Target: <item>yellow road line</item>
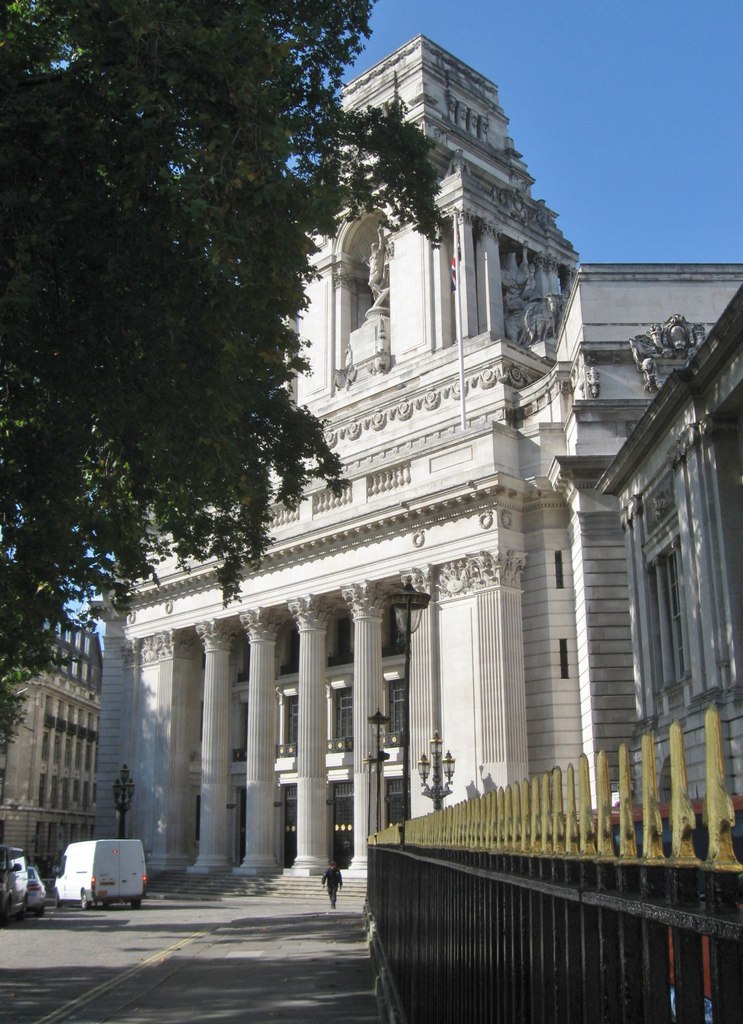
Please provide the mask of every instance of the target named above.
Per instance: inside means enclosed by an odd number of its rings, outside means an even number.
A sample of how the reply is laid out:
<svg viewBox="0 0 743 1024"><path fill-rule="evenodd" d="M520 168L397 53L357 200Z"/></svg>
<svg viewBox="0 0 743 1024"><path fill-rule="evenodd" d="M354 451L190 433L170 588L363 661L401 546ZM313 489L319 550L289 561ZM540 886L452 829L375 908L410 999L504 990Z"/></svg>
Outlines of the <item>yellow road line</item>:
<svg viewBox="0 0 743 1024"><path fill-rule="evenodd" d="M67 1003L52 1013L38 1020L35 1024L50 1024L63 1019L76 1008L84 1005L117 985L152 963L165 958L195 941L211 933L211 928L193 934L174 943L170 946L156 952L127 970L74 1000Z"/></svg>

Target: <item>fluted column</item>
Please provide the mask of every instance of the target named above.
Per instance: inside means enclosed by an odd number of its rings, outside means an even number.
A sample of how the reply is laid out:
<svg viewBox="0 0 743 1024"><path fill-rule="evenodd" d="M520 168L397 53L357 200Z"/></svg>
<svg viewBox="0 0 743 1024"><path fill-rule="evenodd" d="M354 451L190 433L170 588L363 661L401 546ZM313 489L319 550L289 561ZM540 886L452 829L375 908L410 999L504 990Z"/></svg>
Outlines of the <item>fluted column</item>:
<svg viewBox="0 0 743 1024"><path fill-rule="evenodd" d="M275 656L277 624L263 609L247 611L240 619L250 640L250 671L248 693L246 761L246 833L245 856L237 873L258 874L273 871L277 868L274 831L275 821L274 801L275 795L275 745L277 737L277 706L275 696L276 675Z"/></svg>
<svg viewBox="0 0 743 1024"><path fill-rule="evenodd" d="M402 585L411 584L416 590L431 594L431 601L411 639L410 688L411 739L410 743L411 815L415 817L430 813L431 801L422 795L416 764L417 759L422 752L428 754L430 741L435 731L443 732L440 704L440 674L436 660L438 620L438 603L434 594L431 566L414 568L401 574Z"/></svg>
<svg viewBox="0 0 743 1024"><path fill-rule="evenodd" d="M376 778L370 781L363 762L366 751L372 749L373 743L368 718L381 706L382 658L382 623L384 603L378 589L372 584L365 582L344 588L342 594L353 614L354 628L353 749L354 815L354 855L350 866L353 871L367 872L367 821L376 822Z"/></svg>
<svg viewBox="0 0 743 1024"><path fill-rule="evenodd" d="M526 556L508 551L481 556L482 580L492 585L477 593L477 611L480 654L481 748L483 760L483 778L490 775L496 786L504 786L528 775L528 756L524 670L522 610L522 576Z"/></svg>
<svg viewBox="0 0 743 1024"><path fill-rule="evenodd" d="M229 651L234 632L231 625L217 619L197 624L196 629L203 643L205 655L204 700L201 781L201 809L199 853L196 863L190 870L206 872L212 869L229 865L227 817L228 777L230 762L229 737Z"/></svg>
<svg viewBox="0 0 743 1024"><path fill-rule="evenodd" d="M325 749L326 745L326 700L325 696L327 615L314 597L305 597L289 603L289 609L297 623L300 639L298 686L297 793L297 857L291 872L298 874L320 873L327 864L327 826Z"/></svg>

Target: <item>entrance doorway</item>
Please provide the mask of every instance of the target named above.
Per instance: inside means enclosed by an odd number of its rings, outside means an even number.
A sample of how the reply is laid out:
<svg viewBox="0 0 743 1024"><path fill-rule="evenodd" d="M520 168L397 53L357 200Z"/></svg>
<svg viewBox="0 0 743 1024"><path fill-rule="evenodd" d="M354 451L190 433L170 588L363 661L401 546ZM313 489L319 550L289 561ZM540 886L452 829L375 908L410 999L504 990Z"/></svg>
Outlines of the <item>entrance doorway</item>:
<svg viewBox="0 0 743 1024"><path fill-rule="evenodd" d="M354 841L353 832L353 782L340 782L333 785L333 858L341 869L348 868L353 856Z"/></svg>
<svg viewBox="0 0 743 1024"><path fill-rule="evenodd" d="M283 787L284 799L284 867L289 868L293 866L297 855L297 785L288 785Z"/></svg>

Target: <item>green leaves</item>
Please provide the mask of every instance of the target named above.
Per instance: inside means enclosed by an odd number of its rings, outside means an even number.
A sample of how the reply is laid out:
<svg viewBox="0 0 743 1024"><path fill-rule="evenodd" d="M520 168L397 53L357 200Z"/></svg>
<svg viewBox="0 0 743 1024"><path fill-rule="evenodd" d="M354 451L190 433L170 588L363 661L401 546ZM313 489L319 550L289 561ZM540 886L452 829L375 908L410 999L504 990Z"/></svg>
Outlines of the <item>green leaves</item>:
<svg viewBox="0 0 743 1024"><path fill-rule="evenodd" d="M402 109L345 114L339 103L340 77L368 33L369 1L343 0L17 0L0 17L0 263L0 672L44 665L53 628L65 619L68 604L105 591L121 602L136 579L152 576L167 553L181 560L216 560L226 600L236 595L243 567L259 561L268 544L269 508L274 500L296 503L311 477L337 482L342 468L326 444L320 423L290 400L292 377L306 365L290 323L304 303L315 231L330 233L339 218L376 205L434 235L439 224L433 198L436 186L423 135L404 121Z"/></svg>

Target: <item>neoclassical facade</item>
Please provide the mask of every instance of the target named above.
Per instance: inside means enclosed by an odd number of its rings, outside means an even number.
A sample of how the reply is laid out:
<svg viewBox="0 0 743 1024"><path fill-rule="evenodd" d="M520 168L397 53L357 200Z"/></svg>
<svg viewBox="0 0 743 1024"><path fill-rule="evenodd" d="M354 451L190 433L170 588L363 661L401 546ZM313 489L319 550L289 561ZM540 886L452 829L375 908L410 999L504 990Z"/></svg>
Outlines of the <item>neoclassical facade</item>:
<svg viewBox="0 0 743 1024"><path fill-rule="evenodd" d="M662 798L669 799L670 783L668 727L674 719L683 722L691 793L704 790L704 709L711 703L719 708L728 753L723 772L731 792L743 793L743 549L739 541L743 532L743 360L743 292L741 288L713 328L702 347L692 346L683 365L669 374L658 371L664 352L685 344L684 323L676 316L640 339L645 379L654 399L632 435L603 476L599 486L619 498L626 543L631 602L638 730L655 729Z"/></svg>
<svg viewBox="0 0 743 1024"><path fill-rule="evenodd" d="M343 226L336 238L321 239L301 333L311 344L312 374L297 381L297 399L326 421L329 441L343 459L348 484L338 496L317 485L294 511L276 508L272 544L258 572L246 574L238 601L224 609L213 565L194 566L188 574L164 566L158 585L140 586L127 619L109 616L106 633L100 774L104 790L123 760L132 767L138 792L128 819L154 866L315 873L332 857L363 874L368 830L402 817L403 752L409 749L413 816L431 810L418 788L415 763L435 730L456 759L453 799L461 799L616 745L630 736L637 715L626 561L618 501L595 486L652 399L646 388L651 356L629 342L677 313L698 347L743 278L742 266L577 266L577 254L556 225L556 215L532 191L534 182L511 137L496 86L421 36L348 85L345 102L360 107L401 96L412 118L435 144L441 206L453 229L439 249L408 228L390 232L379 214ZM408 736L404 645L390 603L403 583L432 597L411 642ZM367 719L379 709L389 720L381 740L388 757L380 780L368 771L375 740ZM99 834L113 829L113 808L99 800Z"/></svg>

